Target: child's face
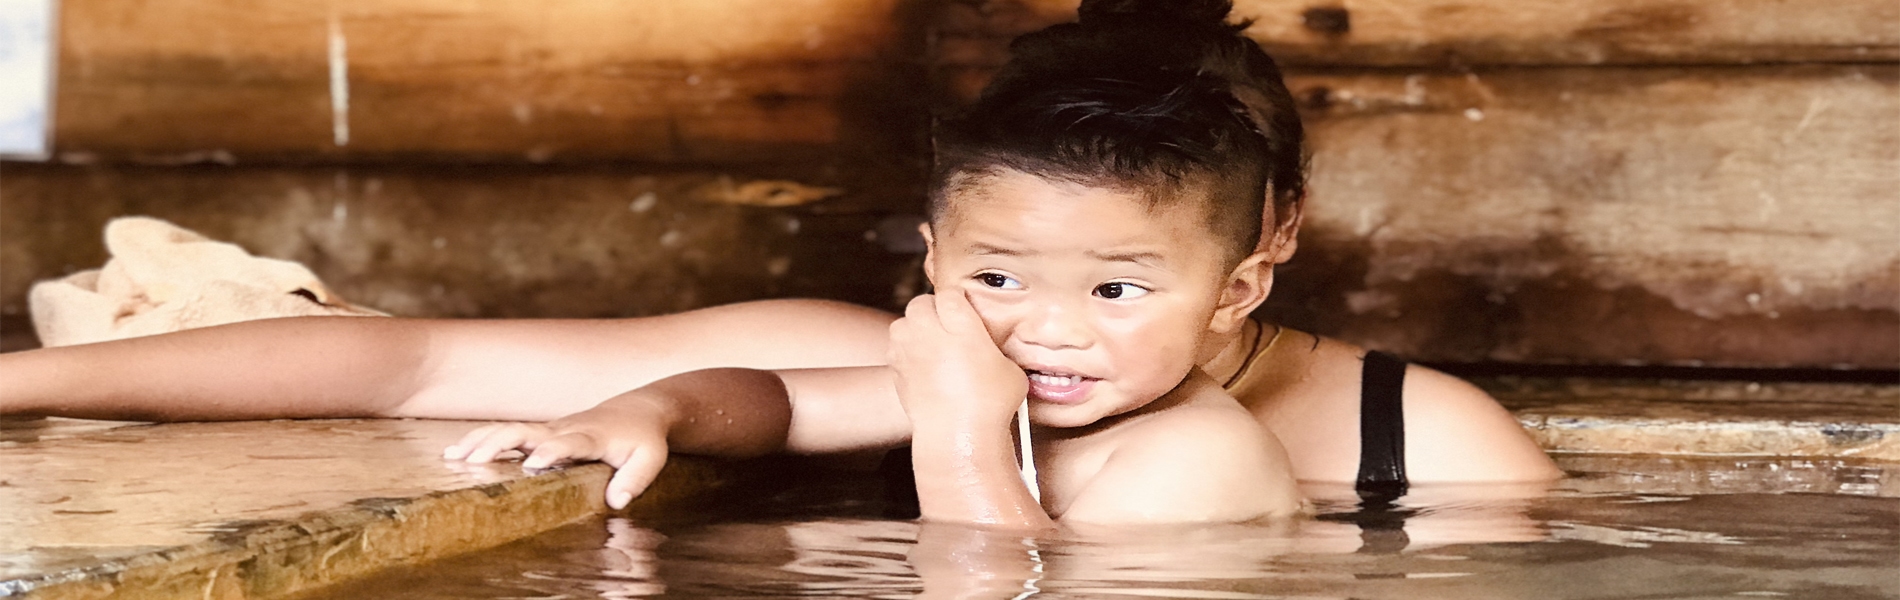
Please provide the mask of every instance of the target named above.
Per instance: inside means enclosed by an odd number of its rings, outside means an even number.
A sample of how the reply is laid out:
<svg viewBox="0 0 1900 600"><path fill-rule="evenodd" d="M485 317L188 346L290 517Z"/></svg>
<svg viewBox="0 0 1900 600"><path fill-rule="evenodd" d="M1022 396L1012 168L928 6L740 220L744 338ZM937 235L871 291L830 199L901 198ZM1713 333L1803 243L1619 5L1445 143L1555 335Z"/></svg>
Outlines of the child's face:
<svg viewBox="0 0 1900 600"><path fill-rule="evenodd" d="M1202 203L1177 200L1150 211L1145 201L1132 193L1049 180L1008 170L951 198L937 225L926 231L931 247L925 268L939 290L963 289L1004 355L1028 372L1032 422L1048 426L1077 427L1144 406L1175 388L1196 365L1206 335L1232 331L1265 293L1249 275L1261 268L1259 256L1250 257L1234 270L1226 270L1222 242L1207 228Z"/></svg>

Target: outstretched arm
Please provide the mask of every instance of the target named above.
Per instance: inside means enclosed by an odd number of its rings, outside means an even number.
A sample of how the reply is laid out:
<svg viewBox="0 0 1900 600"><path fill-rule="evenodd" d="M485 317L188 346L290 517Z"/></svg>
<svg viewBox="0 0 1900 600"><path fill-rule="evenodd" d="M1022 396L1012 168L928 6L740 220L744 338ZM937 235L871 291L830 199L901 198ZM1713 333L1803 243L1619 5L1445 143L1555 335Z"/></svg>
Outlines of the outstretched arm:
<svg viewBox="0 0 1900 600"><path fill-rule="evenodd" d="M300 318L257 321L98 344L0 354L0 413L118 419L187 420L394 416L461 419L548 420L589 408L605 399L673 374L721 366L775 369L873 365L883 362L891 314L828 301L783 300L746 303L659 317L609 320L419 320L367 318Z"/></svg>
<svg viewBox="0 0 1900 600"><path fill-rule="evenodd" d="M505 423L480 427L443 452L445 459L484 463L511 449L529 452L522 466L541 469L560 461L603 461L618 469L607 489L607 503L622 508L654 479L671 451L705 456L750 457L784 450L810 454L895 447L908 436L908 424L897 406L890 369L886 366L776 371L731 368L707 369L668 377L610 399L592 408L546 423Z"/></svg>
<svg viewBox="0 0 1900 600"><path fill-rule="evenodd" d="M614 508L623 508L652 482L665 462L670 449L689 454L738 458L762 455L783 448L791 417L788 390L779 377L768 371L728 368L695 371L669 377L610 399L590 409L546 423L515 423L491 425L476 429L443 453L446 459L485 463L503 451L518 449L531 452L522 465L527 468L545 468L559 461L601 460L618 469L606 488L606 502Z"/></svg>
<svg viewBox="0 0 1900 600"><path fill-rule="evenodd" d="M109 342L0 354L0 411L11 414L170 421L262 418L368 416L392 413L422 388L421 369L427 358L429 328L420 321L342 317L273 319Z"/></svg>

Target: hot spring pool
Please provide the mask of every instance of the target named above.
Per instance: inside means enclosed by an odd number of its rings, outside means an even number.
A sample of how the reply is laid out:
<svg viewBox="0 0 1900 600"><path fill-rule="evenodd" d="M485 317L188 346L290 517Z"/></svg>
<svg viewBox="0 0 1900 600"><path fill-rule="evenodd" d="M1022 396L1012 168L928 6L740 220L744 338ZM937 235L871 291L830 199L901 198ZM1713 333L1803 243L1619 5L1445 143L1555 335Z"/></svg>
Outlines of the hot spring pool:
<svg viewBox="0 0 1900 600"><path fill-rule="evenodd" d="M1699 598L1900 598L1900 465L1832 460L1559 456L1570 477L1541 490L1494 487L1423 487L1389 507L1365 507L1339 490L1315 487L1317 517L1293 522L1125 532L1113 538L1033 540L956 526L926 525L896 516L906 508L887 499L884 480L862 474L823 473L798 482L759 485L731 492L696 515L664 520L592 519L498 548L385 574L326 590L314 598L523 599L684 597L1045 598L1149 597L1172 598L1450 598L1604 599Z"/></svg>

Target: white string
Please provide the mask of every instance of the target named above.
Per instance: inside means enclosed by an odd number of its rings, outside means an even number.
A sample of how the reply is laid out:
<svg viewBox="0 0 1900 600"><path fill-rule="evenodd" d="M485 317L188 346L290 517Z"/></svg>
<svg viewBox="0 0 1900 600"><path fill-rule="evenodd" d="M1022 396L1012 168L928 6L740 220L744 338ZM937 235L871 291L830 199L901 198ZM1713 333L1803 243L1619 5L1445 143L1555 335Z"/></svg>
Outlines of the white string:
<svg viewBox="0 0 1900 600"><path fill-rule="evenodd" d="M1017 413L1019 453L1021 457L1021 476L1033 498L1040 504L1040 493L1033 453L1033 445L1030 439L1029 400L1025 398ZM1025 600L1040 593L1039 584L1043 575L1043 562L1038 551L1033 546L1032 540L1032 547L1028 552L1034 564L1034 578L1024 582L1024 591L1011 600Z"/></svg>
<svg viewBox="0 0 1900 600"><path fill-rule="evenodd" d="M1017 414L1019 453L1021 457L1021 476L1033 498L1040 503L1040 493L1030 436L1029 406L1027 398L1020 406Z"/></svg>

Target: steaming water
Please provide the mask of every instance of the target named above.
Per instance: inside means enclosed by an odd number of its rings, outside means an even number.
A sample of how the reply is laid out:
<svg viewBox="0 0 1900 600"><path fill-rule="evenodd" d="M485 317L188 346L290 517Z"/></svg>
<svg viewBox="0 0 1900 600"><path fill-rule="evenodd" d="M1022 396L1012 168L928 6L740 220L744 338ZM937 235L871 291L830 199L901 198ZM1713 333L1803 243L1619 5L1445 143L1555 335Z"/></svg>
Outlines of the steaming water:
<svg viewBox="0 0 1900 600"><path fill-rule="evenodd" d="M1107 537L1032 540L964 527L929 525L891 516L905 510L873 475L829 473L793 484L771 483L719 494L723 500L691 515L661 520L594 519L523 541L327 590L322 598L515 599L686 597L770 598L907 597L1033 598L1532 598L1539 599L1732 598L1900 598L1900 465L1781 459L1690 459L1571 456L1559 460L1572 476L1543 490L1502 487L1423 487L1391 506L1363 506L1342 490L1315 487L1317 517L1277 523L1126 531Z"/></svg>

